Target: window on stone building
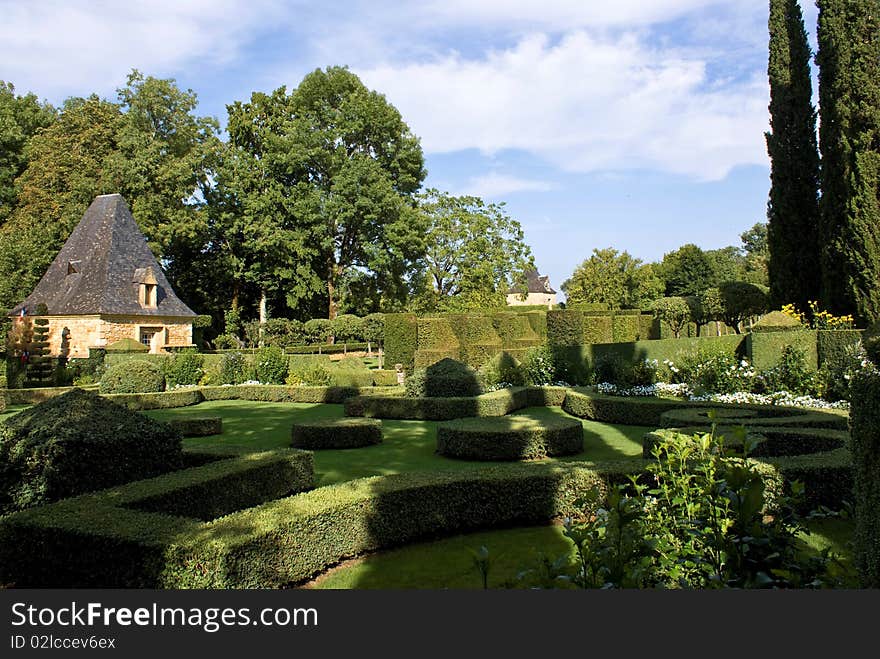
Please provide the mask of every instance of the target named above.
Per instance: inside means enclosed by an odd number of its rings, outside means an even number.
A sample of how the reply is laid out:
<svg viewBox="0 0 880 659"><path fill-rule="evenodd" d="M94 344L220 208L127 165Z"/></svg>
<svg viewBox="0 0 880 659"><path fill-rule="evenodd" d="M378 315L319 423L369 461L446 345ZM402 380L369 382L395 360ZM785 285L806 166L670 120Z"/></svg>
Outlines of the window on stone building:
<svg viewBox="0 0 880 659"><path fill-rule="evenodd" d="M139 339L141 343L149 347L150 347L153 339L155 335L160 333L163 328L157 327L145 327L140 329L140 335Z"/></svg>

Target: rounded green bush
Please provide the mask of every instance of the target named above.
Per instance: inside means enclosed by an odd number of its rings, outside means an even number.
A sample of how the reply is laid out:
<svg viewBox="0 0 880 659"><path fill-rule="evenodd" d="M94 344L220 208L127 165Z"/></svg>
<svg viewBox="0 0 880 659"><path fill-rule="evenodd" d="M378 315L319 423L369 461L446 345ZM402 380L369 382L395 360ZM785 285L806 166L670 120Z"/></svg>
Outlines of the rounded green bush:
<svg viewBox="0 0 880 659"><path fill-rule="evenodd" d="M450 358L446 358L423 369L417 369L405 380L406 396L419 398L432 397L468 397L480 395L482 391L476 371L463 363Z"/></svg>
<svg viewBox="0 0 880 659"><path fill-rule="evenodd" d="M382 425L380 420L367 418L355 418L347 417L294 423L291 434L292 439L291 447L310 450L356 448L382 443Z"/></svg>
<svg viewBox="0 0 880 659"><path fill-rule="evenodd" d="M528 417L512 415L503 417L459 419L437 424L437 453L450 457L470 460L503 461L528 460L559 456L575 455L583 451L583 427L580 421L563 417L556 419L535 419Z"/></svg>
<svg viewBox="0 0 880 659"><path fill-rule="evenodd" d="M507 352L501 352L493 357L481 367L479 373L483 380L485 386L495 386L505 384L515 386L524 386L526 383L526 375L521 363L517 359Z"/></svg>
<svg viewBox="0 0 880 659"><path fill-rule="evenodd" d="M109 367L102 377L99 386L100 392L111 394L160 392L165 390L165 378L159 366L151 362L140 359L136 359L117 363Z"/></svg>

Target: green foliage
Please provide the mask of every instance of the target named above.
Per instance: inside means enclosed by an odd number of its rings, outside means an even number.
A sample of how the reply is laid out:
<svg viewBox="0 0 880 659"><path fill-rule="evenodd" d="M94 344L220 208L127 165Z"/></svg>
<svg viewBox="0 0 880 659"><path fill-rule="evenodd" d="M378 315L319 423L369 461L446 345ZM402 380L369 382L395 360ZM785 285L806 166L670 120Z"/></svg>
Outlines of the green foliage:
<svg viewBox="0 0 880 659"><path fill-rule="evenodd" d="M379 419L359 418L335 418L293 423L291 434L292 441L291 446L302 449L311 450L356 448L379 444L382 440L382 423Z"/></svg>
<svg viewBox="0 0 880 659"><path fill-rule="evenodd" d="M29 346L29 355L26 372L26 383L31 386L45 386L53 383L53 367L52 360L49 354L49 320L44 317L36 317L33 322L32 337ZM48 313L45 304L39 304L36 310L37 316L43 316Z"/></svg>
<svg viewBox="0 0 880 659"><path fill-rule="evenodd" d="M686 383L695 393L710 393L729 394L745 391L752 391L756 377L755 369L747 362L728 352L703 349L685 355L675 362L677 370L673 381Z"/></svg>
<svg viewBox="0 0 880 659"><path fill-rule="evenodd" d="M576 310L551 310L547 312L547 338L550 346L574 346L586 343L584 332L584 317L583 312Z"/></svg>
<svg viewBox="0 0 880 659"><path fill-rule="evenodd" d="M294 386L300 385L309 386L329 386L331 383L331 375L329 367L329 359L327 363L316 360L297 360L291 362L289 372L286 380L286 384Z"/></svg>
<svg viewBox="0 0 880 659"><path fill-rule="evenodd" d="M655 319L662 323L667 324L671 329L675 338L680 338L682 329L686 326L691 317L691 312L690 307L684 297L666 297L655 301L652 307Z"/></svg>
<svg viewBox="0 0 880 659"><path fill-rule="evenodd" d="M747 337L748 353L755 368L762 371L774 367L778 362L785 346L794 346L803 351L810 369L814 371L818 369L817 332L812 330L799 330L797 331L762 332L751 332Z"/></svg>
<svg viewBox="0 0 880 659"><path fill-rule="evenodd" d="M805 351L794 345L785 345L782 350L777 364L770 369L761 372L758 376L758 380L762 389L767 392L786 391L799 395L812 395L816 393L817 381L816 369L808 367Z"/></svg>
<svg viewBox="0 0 880 659"><path fill-rule="evenodd" d="M386 314L385 319L385 327L384 344L386 360L389 366L400 363L406 372L411 372L414 367L414 358L418 345L418 322L416 316L412 314Z"/></svg>
<svg viewBox="0 0 880 659"><path fill-rule="evenodd" d="M578 454L583 451L584 436L583 427L580 421L562 417L537 420L529 417L511 416L480 418L467 418L443 422L437 425L437 452L448 457L470 460L497 461L530 460Z"/></svg>
<svg viewBox="0 0 880 659"><path fill-rule="evenodd" d="M160 366L152 362L139 359L134 359L113 364L105 371L100 380L100 389L101 393L117 394L158 392L165 391L165 377Z"/></svg>
<svg viewBox="0 0 880 659"><path fill-rule="evenodd" d="M567 521L565 535L575 544L576 570L569 578L578 586L588 588L666 587L671 588L740 588L819 587L832 584L828 575L829 557L805 558L799 544L799 535L807 531L795 509L796 499L778 494L778 477L748 457L731 457L724 452L723 438L711 433L696 436L672 435L654 447L654 461L647 467L652 479L646 484L635 478L608 494L607 506L597 506L601 495L590 491L585 498L590 513ZM795 483L793 490L796 496L800 489Z"/></svg>
<svg viewBox="0 0 880 659"><path fill-rule="evenodd" d="M818 295L821 284L821 271L817 266L821 261L822 246L819 239L819 184L820 168L816 130L816 111L812 103L811 53L800 7L794 0L771 0L769 21L770 37L768 70L771 96L770 109L771 132L766 133L767 147L771 162L771 186L768 207L767 241L769 256L770 297L775 307L792 301L802 308Z"/></svg>
<svg viewBox="0 0 880 659"><path fill-rule="evenodd" d="M341 314L331 321L333 334L336 341L346 343L352 341L358 341L362 339L364 334L363 329L363 319L351 314Z"/></svg>
<svg viewBox="0 0 880 659"><path fill-rule="evenodd" d="M363 339L369 343L382 345L385 341L386 325L385 321L386 315L382 313L373 313L366 316L362 319L362 331Z"/></svg>
<svg viewBox="0 0 880 659"><path fill-rule="evenodd" d="M317 318L308 320L304 323L303 330L306 339L311 343L327 343L332 335L333 331L332 321L326 319Z"/></svg>
<svg viewBox="0 0 880 659"><path fill-rule="evenodd" d="M519 222L507 215L503 204L487 204L477 197L466 196L456 197L431 188L419 196L419 211L424 227L425 268L423 289L418 292L417 307L431 311L466 311L502 306L515 273L521 273L534 268L534 261Z"/></svg>
<svg viewBox="0 0 880 659"><path fill-rule="evenodd" d="M480 394L482 390L478 378L477 372L462 362L447 358L422 369L417 369L405 379L406 395L413 398L438 397L459 397L476 396Z"/></svg>
<svg viewBox="0 0 880 659"><path fill-rule="evenodd" d="M698 295L715 284L717 279L712 260L708 254L694 244L687 244L675 251L664 255L660 268L663 277L666 283L666 295L670 297L680 297Z"/></svg>
<svg viewBox="0 0 880 659"><path fill-rule="evenodd" d="M522 364L522 369L525 375L526 383L533 386L540 386L550 384L557 381L557 376L553 351L546 345L541 345L530 348L525 355Z"/></svg>
<svg viewBox="0 0 880 659"><path fill-rule="evenodd" d="M382 396L358 396L345 401L346 416L362 416L384 419L444 420L468 417L493 416L503 416L513 411L535 404L544 404L544 390L535 389L536 395L532 398L532 389L520 388L507 388L476 396L470 396L422 398ZM556 403L561 405L561 400L556 399Z"/></svg>
<svg viewBox="0 0 880 659"><path fill-rule="evenodd" d="M880 543L876 542L880 534L880 376L874 368L864 372L854 379L852 388L851 429L851 445L854 477L853 496L855 518L854 551L861 588L880 588Z"/></svg>
<svg viewBox="0 0 880 659"><path fill-rule="evenodd" d="M217 384L240 384L250 379L250 367L244 355L240 352L223 353L220 359L217 377Z"/></svg>
<svg viewBox="0 0 880 659"><path fill-rule="evenodd" d="M723 311L721 317L728 326L733 327L736 332L740 333L740 325L749 318L761 314L767 310L769 303L767 292L764 287L746 282L725 282L719 288L721 294Z"/></svg>
<svg viewBox="0 0 880 659"><path fill-rule="evenodd" d="M253 367L255 378L264 384L285 384L287 378L289 367L288 361L280 347L267 347L259 349L255 354L253 361ZM230 384L237 384L235 381Z"/></svg>
<svg viewBox="0 0 880 659"><path fill-rule="evenodd" d="M654 300L662 296L664 285L651 264L643 264L641 260L633 257L625 251L621 253L611 248L593 250L592 256L577 267L571 277L562 284L561 288L566 294L568 308L582 308L587 304L601 304L604 309L645 308Z"/></svg>
<svg viewBox="0 0 880 659"><path fill-rule="evenodd" d="M875 0L819 0L817 63L819 67L819 85L821 168L822 181L820 237L824 248L821 265L823 288L821 297L835 315L854 314L860 323L870 323L880 318L880 290L876 284L880 275L880 241L876 229L880 220L880 206L877 192L880 187L880 40L880 19Z"/></svg>
<svg viewBox="0 0 880 659"><path fill-rule="evenodd" d="M179 419L172 419L167 422L171 427L183 437L202 437L222 434L222 417L191 417Z"/></svg>
<svg viewBox="0 0 880 659"><path fill-rule="evenodd" d="M718 288L709 288L698 295L688 296L685 298L690 310L690 320L696 324L698 333L700 328L711 322L721 320L723 315L724 308L722 295Z"/></svg>
<svg viewBox="0 0 880 659"><path fill-rule="evenodd" d="M234 334L221 334L216 337L214 341L214 345L217 350L236 349L240 347L239 339Z"/></svg>
<svg viewBox="0 0 880 659"><path fill-rule="evenodd" d="M298 345L303 343L305 337L303 323L293 319L269 318L264 325L263 341L265 346L285 348Z"/></svg>
<svg viewBox="0 0 880 659"><path fill-rule="evenodd" d="M474 529L536 524L571 513L577 493L594 486L603 487L601 474L581 466L505 465L457 472L415 473L369 478L317 489L292 497L281 494L282 487L301 492L303 466L291 465L286 475L265 463L286 453L278 451L215 463L4 518L0 524L0 580L20 587L63 586L175 588L277 588L309 579L345 558L442 534L450 535ZM155 508L166 512L161 516L138 509L143 498L157 497ZM201 519L219 518L206 524L190 517L181 517L180 503L199 511ZM300 461L310 454L289 449L286 454Z"/></svg>
<svg viewBox="0 0 880 659"><path fill-rule="evenodd" d="M0 514L33 506L132 480L154 476L181 466L182 452L180 436L167 425L129 411L90 392L74 389L66 393L16 414L0 427Z"/></svg>
<svg viewBox="0 0 880 659"><path fill-rule="evenodd" d="M788 314L781 311L772 311L764 316L751 326L750 332L773 332L799 330L804 328L800 321Z"/></svg>
<svg viewBox="0 0 880 659"><path fill-rule="evenodd" d="M187 350L175 354L172 358L163 361L163 370L167 385L169 389L182 385L198 385L205 373L204 364L204 356L193 350Z"/></svg>
<svg viewBox="0 0 880 659"><path fill-rule="evenodd" d="M150 348L135 339L129 338L124 338L108 345L104 348L106 352L117 353L148 353Z"/></svg>
<svg viewBox="0 0 880 659"><path fill-rule="evenodd" d="M507 352L501 352L493 357L479 369L479 375L485 387L489 389L496 388L502 385L522 386L526 384L526 374L522 364Z"/></svg>

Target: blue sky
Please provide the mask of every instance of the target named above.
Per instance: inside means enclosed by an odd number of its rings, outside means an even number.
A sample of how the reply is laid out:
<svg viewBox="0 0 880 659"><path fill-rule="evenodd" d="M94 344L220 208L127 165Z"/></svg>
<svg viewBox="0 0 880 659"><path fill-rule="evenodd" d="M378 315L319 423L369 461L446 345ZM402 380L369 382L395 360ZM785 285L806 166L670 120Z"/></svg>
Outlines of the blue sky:
<svg viewBox="0 0 880 659"><path fill-rule="evenodd" d="M763 134L767 127L767 0L428 0L421 2L371 2L355 0L327 3L270 0L163 0L121 3L110 0L0 0L0 78L56 104L69 96L96 93L112 99L132 68L157 77L170 77L199 94L199 113L226 120L225 104L285 85L293 88L310 70L347 64L369 87L385 94L422 142L428 171L427 186L505 203L508 213L521 223L540 269L557 288L594 249L612 246L649 262L689 241L708 249L739 243L739 234L765 218L769 168ZM803 2L808 31L815 32L815 6Z"/></svg>

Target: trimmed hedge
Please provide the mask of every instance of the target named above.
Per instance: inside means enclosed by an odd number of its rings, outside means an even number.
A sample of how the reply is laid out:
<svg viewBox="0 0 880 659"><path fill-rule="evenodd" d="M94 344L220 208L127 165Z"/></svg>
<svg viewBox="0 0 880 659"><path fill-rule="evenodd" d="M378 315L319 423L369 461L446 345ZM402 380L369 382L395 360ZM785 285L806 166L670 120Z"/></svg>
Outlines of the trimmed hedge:
<svg viewBox="0 0 880 659"><path fill-rule="evenodd" d="M163 586L162 573L176 543L195 536L206 524L198 520L209 520L311 488L314 483L312 453L292 449L281 449L216 461L199 467L191 468L34 508L0 518L0 582L18 587L80 587L85 586L142 588ZM185 569L201 572L198 564L190 564ZM246 534L244 527L233 530L233 534Z"/></svg>
<svg viewBox="0 0 880 659"><path fill-rule="evenodd" d="M130 338L124 338L108 345L104 348L106 352L123 353L149 353L150 349L149 347L134 339Z"/></svg>
<svg viewBox="0 0 880 659"><path fill-rule="evenodd" d="M100 393L113 394L140 393L160 392L165 390L165 378L161 368L155 363L144 360L132 360L115 364L109 367L101 378L100 385Z"/></svg>
<svg viewBox="0 0 880 659"><path fill-rule="evenodd" d="M547 325L547 341L550 346L579 346L585 344L584 323L584 317L583 312L575 310L550 310L546 313Z"/></svg>
<svg viewBox="0 0 880 659"><path fill-rule="evenodd" d="M448 322L459 341L461 360L472 368L477 369L485 363L493 356L502 351L503 342L495 330L492 317L488 315L476 314L456 314L447 317Z"/></svg>
<svg viewBox="0 0 880 659"><path fill-rule="evenodd" d="M130 410L146 410L176 408L194 405L203 402L205 398L202 393L202 388L184 388L176 390L163 392L137 394L108 394L104 397L125 407Z"/></svg>
<svg viewBox="0 0 880 659"><path fill-rule="evenodd" d="M747 335L747 350L753 366L759 370L765 370L776 366L784 347L793 346L804 351L808 368L816 371L818 367L817 338L817 330L795 330L793 331L774 331L754 332Z"/></svg>
<svg viewBox="0 0 880 659"><path fill-rule="evenodd" d="M413 314L385 314L385 325L384 346L386 362L390 365L400 363L407 372L411 372L414 367L414 359L417 348L418 332L418 324L417 317Z"/></svg>
<svg viewBox="0 0 880 659"><path fill-rule="evenodd" d="M580 421L566 418L536 420L529 417L506 416L491 418L466 418L439 423L437 427L437 452L444 456L469 460L490 461L507 461L540 459L559 456L575 455L583 451L583 427Z"/></svg>
<svg viewBox="0 0 880 659"><path fill-rule="evenodd" d="M377 419L350 417L338 419L327 419L296 423L292 425L291 437L292 441L291 447L310 450L356 448L379 444L382 440L382 423Z"/></svg>
<svg viewBox="0 0 880 659"><path fill-rule="evenodd" d="M854 535L855 563L859 574L860 584L863 588L880 588L880 509L880 376L875 372L867 372L857 376L852 383L851 448L853 455L853 500L855 512L855 531Z"/></svg>
<svg viewBox="0 0 880 659"><path fill-rule="evenodd" d="M641 336L640 328L641 314L637 312L636 314L625 314L622 312L612 315L612 342L634 342L640 340Z"/></svg>
<svg viewBox="0 0 880 659"><path fill-rule="evenodd" d="M380 387L391 386L397 386L399 385L396 371L384 369L375 369L371 371L373 379L372 385Z"/></svg>
<svg viewBox="0 0 880 659"><path fill-rule="evenodd" d="M817 353L818 363L820 367L830 361L834 361L839 359L845 355L847 349L861 341L863 336L863 330L819 330L817 333Z"/></svg>
<svg viewBox="0 0 880 659"><path fill-rule="evenodd" d="M446 358L423 369L417 369L405 379L405 388L407 396L418 398L428 397L475 396L480 394L481 388L477 372L466 364L450 358Z"/></svg>
<svg viewBox="0 0 880 659"><path fill-rule="evenodd" d="M168 425L132 412L93 393L77 389L18 413L0 426L0 513L37 505L129 481L153 476L182 467L182 447L180 435Z"/></svg>
<svg viewBox="0 0 880 659"><path fill-rule="evenodd" d="M217 435L222 434L222 417L195 417L191 418L172 419L166 422L183 437L199 437Z"/></svg>
<svg viewBox="0 0 880 659"><path fill-rule="evenodd" d="M88 385L80 387L53 387L21 389L11 389L0 391L0 397L5 397L6 401L11 405L33 405L56 397L73 390L78 389L97 392L99 385Z"/></svg>
<svg viewBox="0 0 880 659"><path fill-rule="evenodd" d="M805 411L801 409L771 406L745 405L717 407L707 403L700 407L673 409L661 414L661 425L665 427L692 426L703 426L710 423L708 416L710 412L714 412L720 425L762 426L767 427L826 428L846 430L848 422L846 417L826 412L812 411Z"/></svg>
<svg viewBox="0 0 880 659"><path fill-rule="evenodd" d="M692 425L704 425L708 422L705 415L709 409L718 410L720 415L739 415L744 410L764 414L757 425L798 425L802 427L845 429L847 425L847 417L827 411L816 411L806 412L802 409L756 405L739 405L707 402L699 403L669 399L609 396L582 389L569 389L562 408L574 416L608 423L660 427L685 424L692 419ZM738 416L737 425L750 420Z"/></svg>

